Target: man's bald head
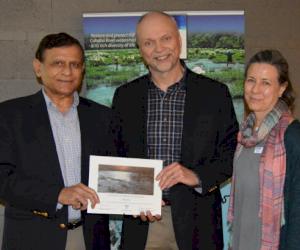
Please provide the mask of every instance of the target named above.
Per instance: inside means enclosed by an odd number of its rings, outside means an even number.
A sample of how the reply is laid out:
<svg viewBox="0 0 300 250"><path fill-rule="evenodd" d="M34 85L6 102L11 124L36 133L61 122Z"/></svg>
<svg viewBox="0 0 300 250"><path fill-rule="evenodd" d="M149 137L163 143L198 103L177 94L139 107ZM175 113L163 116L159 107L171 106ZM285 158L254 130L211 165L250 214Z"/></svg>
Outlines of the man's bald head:
<svg viewBox="0 0 300 250"><path fill-rule="evenodd" d="M164 12L160 11L152 11L143 15L139 20L136 27L136 40L138 47L139 45L139 33L143 30L140 28L144 26L142 25L145 23L150 23L155 20L157 21L157 23L161 20L171 26L178 32L178 29L177 24L174 18L168 14Z"/></svg>

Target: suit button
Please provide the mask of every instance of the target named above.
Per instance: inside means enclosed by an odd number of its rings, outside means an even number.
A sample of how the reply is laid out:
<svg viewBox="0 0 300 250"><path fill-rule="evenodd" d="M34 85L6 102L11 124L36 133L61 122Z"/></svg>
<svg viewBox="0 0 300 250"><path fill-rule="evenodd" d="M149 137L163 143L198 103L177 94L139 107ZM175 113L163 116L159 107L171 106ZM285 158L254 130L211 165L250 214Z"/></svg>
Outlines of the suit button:
<svg viewBox="0 0 300 250"><path fill-rule="evenodd" d="M212 187L212 188L207 191L210 192L211 192L215 190L216 188L217 190L217 186L216 186Z"/></svg>
<svg viewBox="0 0 300 250"><path fill-rule="evenodd" d="M66 227L67 226L63 223L59 224L59 226L61 229L65 229Z"/></svg>
<svg viewBox="0 0 300 250"><path fill-rule="evenodd" d="M46 217L48 217L48 213L47 212L43 212L42 211L41 216Z"/></svg>

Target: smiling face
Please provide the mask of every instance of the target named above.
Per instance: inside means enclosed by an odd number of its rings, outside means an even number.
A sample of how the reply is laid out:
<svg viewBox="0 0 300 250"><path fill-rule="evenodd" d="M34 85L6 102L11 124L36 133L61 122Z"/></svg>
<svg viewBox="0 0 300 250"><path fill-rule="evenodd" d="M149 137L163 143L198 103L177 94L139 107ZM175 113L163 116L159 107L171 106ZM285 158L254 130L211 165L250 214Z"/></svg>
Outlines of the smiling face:
<svg viewBox="0 0 300 250"><path fill-rule="evenodd" d="M248 69L244 85L244 94L245 100L250 110L254 112L257 118L261 121L273 108L283 93L286 88L287 84L286 83L282 84L279 83L278 71L277 71L276 67L266 63L253 63Z"/></svg>
<svg viewBox="0 0 300 250"><path fill-rule="evenodd" d="M140 53L149 69L152 74L160 75L163 74L172 74L176 75L181 70L181 66L179 58L180 54L181 46L181 39L177 28L176 23L172 18L162 14L153 12L149 14L144 17L137 27L137 42L139 46Z"/></svg>
<svg viewBox="0 0 300 250"><path fill-rule="evenodd" d="M44 87L45 91L50 99L69 97L73 98L73 93L78 90L81 84L84 69L84 65L82 56L82 52L79 47L75 45L59 47L44 50L43 61L37 60L39 59L34 59L33 64L34 70L37 77L40 78Z"/></svg>

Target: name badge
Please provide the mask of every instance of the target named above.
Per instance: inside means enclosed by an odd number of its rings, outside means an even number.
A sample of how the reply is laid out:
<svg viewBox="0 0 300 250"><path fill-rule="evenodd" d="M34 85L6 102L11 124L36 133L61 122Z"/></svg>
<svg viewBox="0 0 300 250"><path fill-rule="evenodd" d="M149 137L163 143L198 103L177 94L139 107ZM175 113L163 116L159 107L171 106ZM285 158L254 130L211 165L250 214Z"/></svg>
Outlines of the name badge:
<svg viewBox="0 0 300 250"><path fill-rule="evenodd" d="M254 153L257 154L261 154L263 151L263 147L257 146L256 148L255 146Z"/></svg>

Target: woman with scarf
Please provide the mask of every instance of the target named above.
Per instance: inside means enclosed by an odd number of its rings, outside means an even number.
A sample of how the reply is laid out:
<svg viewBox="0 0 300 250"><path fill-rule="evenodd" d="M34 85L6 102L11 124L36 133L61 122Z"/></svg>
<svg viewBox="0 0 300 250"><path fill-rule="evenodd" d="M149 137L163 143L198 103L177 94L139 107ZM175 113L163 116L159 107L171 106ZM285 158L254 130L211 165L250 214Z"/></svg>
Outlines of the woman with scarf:
<svg viewBox="0 0 300 250"><path fill-rule="evenodd" d="M232 250L272 250L283 249L287 250L300 249L300 125L299 121L294 119L291 112L294 100L292 87L289 77L288 64L284 57L277 50L265 50L259 52L252 57L246 67L245 73L244 92L245 102L249 111L248 115L241 125L238 137L238 144L235 155L234 166L234 172L228 216L229 221L232 226Z"/></svg>

